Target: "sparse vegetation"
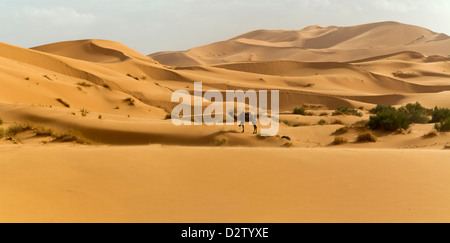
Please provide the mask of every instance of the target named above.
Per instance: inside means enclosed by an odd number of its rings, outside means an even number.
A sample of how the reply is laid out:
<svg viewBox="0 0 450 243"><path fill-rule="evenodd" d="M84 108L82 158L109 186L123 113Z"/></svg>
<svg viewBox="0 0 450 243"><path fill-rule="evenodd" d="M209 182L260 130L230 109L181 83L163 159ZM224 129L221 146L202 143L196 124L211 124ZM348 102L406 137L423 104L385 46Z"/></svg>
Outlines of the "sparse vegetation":
<svg viewBox="0 0 450 243"><path fill-rule="evenodd" d="M127 76L134 79L139 81L139 78L132 75L128 73Z"/></svg>
<svg viewBox="0 0 450 243"><path fill-rule="evenodd" d="M411 124L412 123L418 123L425 124L429 123L429 116L433 114L433 110L424 108L420 103L416 102L415 104L410 103L405 106L400 108L399 111L402 112L406 113Z"/></svg>
<svg viewBox="0 0 450 243"><path fill-rule="evenodd" d="M326 116L330 115L326 112L322 112L321 114L320 112L320 116Z"/></svg>
<svg viewBox="0 0 450 243"><path fill-rule="evenodd" d="M423 136L425 138L432 138L438 136L438 132L433 130L434 131L431 131Z"/></svg>
<svg viewBox="0 0 450 243"><path fill-rule="evenodd" d="M447 117L447 118L438 123L435 124L435 129L440 132L450 132L450 117Z"/></svg>
<svg viewBox="0 0 450 243"><path fill-rule="evenodd" d="M282 146L284 147L288 147L288 148L293 146L293 143L289 142L286 143Z"/></svg>
<svg viewBox="0 0 450 243"><path fill-rule="evenodd" d="M28 77L26 77L25 80L27 80L27 81L31 79Z"/></svg>
<svg viewBox="0 0 450 243"><path fill-rule="evenodd" d="M84 108L80 110L82 116L84 117L88 115L89 113L90 112L86 109Z"/></svg>
<svg viewBox="0 0 450 243"><path fill-rule="evenodd" d="M346 107L339 107L331 114L334 116L345 115L349 115L362 117L363 115L363 114L354 109L353 109Z"/></svg>
<svg viewBox="0 0 450 243"><path fill-rule="evenodd" d="M446 108L441 108L435 107L433 111L432 112L432 118L431 122L434 123L441 122L450 117L450 109Z"/></svg>
<svg viewBox="0 0 450 243"><path fill-rule="evenodd" d="M127 99L122 100L130 106L135 106L135 100L132 98L125 98Z"/></svg>
<svg viewBox="0 0 450 243"><path fill-rule="evenodd" d="M382 111L376 114L376 116L371 116L369 121L370 122L366 125L373 130L380 129L388 131L395 131L401 128L405 130L407 130L409 127L411 123L409 120L408 116L403 112L401 112L394 108L395 109L390 109Z"/></svg>
<svg viewBox="0 0 450 243"><path fill-rule="evenodd" d="M389 105L377 105L377 106L369 111L372 114L376 114L386 112L391 112L396 111L396 108L393 107Z"/></svg>
<svg viewBox="0 0 450 243"><path fill-rule="evenodd" d="M303 108L295 108L293 112L293 114L300 115L301 115L305 116L306 114L306 110Z"/></svg>
<svg viewBox="0 0 450 243"><path fill-rule="evenodd" d="M321 119L317 124L322 126L327 124L327 121L323 119Z"/></svg>
<svg viewBox="0 0 450 243"><path fill-rule="evenodd" d="M2 128L0 128L0 139L2 139L5 135L5 130Z"/></svg>
<svg viewBox="0 0 450 243"><path fill-rule="evenodd" d="M306 112L306 114L304 115L309 116L315 116L315 113L311 112Z"/></svg>
<svg viewBox="0 0 450 243"><path fill-rule="evenodd" d="M342 135L348 133L349 129L348 127L343 127L338 129L332 134L335 135Z"/></svg>
<svg viewBox="0 0 450 243"><path fill-rule="evenodd" d="M308 109L320 109L324 107L322 104L303 104L303 108Z"/></svg>
<svg viewBox="0 0 450 243"><path fill-rule="evenodd" d="M3 125L3 121L0 117L0 125Z"/></svg>
<svg viewBox="0 0 450 243"><path fill-rule="evenodd" d="M430 109L424 108L420 103L416 102L417 103L410 103L403 107L397 109L391 106L387 105L379 105L375 108L369 111L373 114L376 114L376 116L371 116L368 126L372 129L382 129L388 131L396 131L400 129L407 130L411 123L420 123L425 124L429 122L429 116L435 113Z"/></svg>
<svg viewBox="0 0 450 243"><path fill-rule="evenodd" d="M360 134L357 138L357 142L377 142L377 138L372 132L368 132L366 133Z"/></svg>
<svg viewBox="0 0 450 243"><path fill-rule="evenodd" d="M85 82L81 82L77 83L77 85L88 88L91 87L92 87L92 85Z"/></svg>
<svg viewBox="0 0 450 243"><path fill-rule="evenodd" d="M56 100L63 105L68 108L70 108L70 104L69 104L60 98L57 98Z"/></svg>
<svg viewBox="0 0 450 243"><path fill-rule="evenodd" d="M214 142L214 146L221 146L225 144L227 140L225 138L219 139L216 138Z"/></svg>
<svg viewBox="0 0 450 243"><path fill-rule="evenodd" d="M309 126L310 126L310 124L305 122L300 122L292 123L286 120L284 120L281 122L288 126L293 127Z"/></svg>
<svg viewBox="0 0 450 243"><path fill-rule="evenodd" d="M336 119L338 120L335 120L330 124L335 125L344 125L345 124L342 120Z"/></svg>
<svg viewBox="0 0 450 243"><path fill-rule="evenodd" d="M348 143L348 139L343 137L338 136L336 137L335 138L333 142L333 145L339 145L343 144Z"/></svg>
<svg viewBox="0 0 450 243"><path fill-rule="evenodd" d="M23 123L21 124L17 124L13 125L3 132L3 136L15 141L15 137L19 134L28 131L35 133L35 136L53 137L53 142L73 142L81 144L92 144L93 142L85 137L79 132L72 129L66 132L60 133L54 132L54 130L50 128L47 128L43 126L34 125L30 123Z"/></svg>

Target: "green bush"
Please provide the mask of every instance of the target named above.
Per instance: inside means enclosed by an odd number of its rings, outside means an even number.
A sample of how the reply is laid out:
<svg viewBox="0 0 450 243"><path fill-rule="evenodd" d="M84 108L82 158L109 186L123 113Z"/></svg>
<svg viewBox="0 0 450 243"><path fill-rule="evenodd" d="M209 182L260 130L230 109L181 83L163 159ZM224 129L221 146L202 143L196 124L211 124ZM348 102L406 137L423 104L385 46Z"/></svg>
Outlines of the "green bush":
<svg viewBox="0 0 450 243"><path fill-rule="evenodd" d="M412 103L407 104L406 106L399 109L400 112L405 112L408 117L409 121L412 123L418 123L425 124L429 123L429 116L432 115L433 111L431 109L427 109L423 107L420 103L416 102L415 104L410 104Z"/></svg>
<svg viewBox="0 0 450 243"><path fill-rule="evenodd" d="M384 112L395 111L396 111L396 108L393 107L389 105L376 105L378 106L374 108L369 111L372 114L376 114Z"/></svg>
<svg viewBox="0 0 450 243"><path fill-rule="evenodd" d="M432 112L432 118L431 122L434 123L440 122L445 120L446 119L450 117L450 109L445 108L441 108L435 107L433 111Z"/></svg>
<svg viewBox="0 0 450 243"><path fill-rule="evenodd" d="M346 107L338 107L332 115L334 116L343 115L350 115L362 117L363 115L363 114L354 109L353 109Z"/></svg>
<svg viewBox="0 0 450 243"><path fill-rule="evenodd" d="M317 124L322 126L327 124L327 121L323 119L321 119Z"/></svg>
<svg viewBox="0 0 450 243"><path fill-rule="evenodd" d="M435 129L440 132L450 132L450 117L447 117L446 119L440 122L435 124Z"/></svg>
<svg viewBox="0 0 450 243"><path fill-rule="evenodd" d="M305 116L306 114L306 110L303 108L295 108L293 112L293 114L300 115L301 115Z"/></svg>
<svg viewBox="0 0 450 243"><path fill-rule="evenodd" d="M389 111L388 110L379 113L375 116L371 116L368 124L366 125L370 128L376 130L376 129L380 129L388 131L395 131L399 129L403 129L407 130L409 127L411 123L408 117L404 112L400 112L397 110L393 110Z"/></svg>
<svg viewBox="0 0 450 243"><path fill-rule="evenodd" d="M0 125L3 125L3 121L0 117Z"/></svg>

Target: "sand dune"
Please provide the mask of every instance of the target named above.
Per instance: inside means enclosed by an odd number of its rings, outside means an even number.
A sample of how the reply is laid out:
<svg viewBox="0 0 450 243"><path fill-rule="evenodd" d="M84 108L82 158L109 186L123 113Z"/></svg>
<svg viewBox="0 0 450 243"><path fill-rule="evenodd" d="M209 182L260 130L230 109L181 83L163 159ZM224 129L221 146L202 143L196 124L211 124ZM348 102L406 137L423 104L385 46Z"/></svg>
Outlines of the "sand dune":
<svg viewBox="0 0 450 243"><path fill-rule="evenodd" d="M2 159L0 165L0 222L221 222L442 222L450 221L449 202L450 178L448 174L448 151L426 150L357 149L206 148L138 146L132 147L71 147L64 146L42 147L31 147L1 146Z"/></svg>
<svg viewBox="0 0 450 243"><path fill-rule="evenodd" d="M229 40L191 49L183 52L164 52L148 55L156 60L168 65L189 66L201 64L205 65L246 61L265 61L282 60L332 62L341 62L367 58L403 51L415 51L428 56L437 55L448 57L450 53L450 37L444 34L436 33L420 27L393 22L383 22L349 27L335 27L311 26L298 31L278 30L259 30L238 36Z"/></svg>
<svg viewBox="0 0 450 243"><path fill-rule="evenodd" d="M429 108L437 106L450 108L450 37L418 27L389 22L349 27L335 27L311 26L299 31L280 31L258 30L228 40L183 52L162 52L146 56L120 43L103 40L85 40L56 43L28 49L0 42L0 131L22 123L33 123L14 137L0 137L0 178L6 183L0 183L0 222L287 222L444 222L449 220L447 189L447 150L450 145L450 135L446 133L431 133L435 124L413 124L408 131L385 132L372 131L378 138L377 143L359 143L355 138L368 129L361 126L371 118L368 110L379 104L398 106L418 102ZM171 94L178 89L188 90L193 96L194 82L203 82L204 91L214 89L224 93L228 90L280 90L280 128L278 136L267 138L252 134L253 129L248 126L243 134L236 125L192 126L176 126L166 118L176 104L171 102ZM71 129L78 131L92 145L83 146L57 140L55 134L63 134ZM331 115L340 106L355 108L363 116ZM351 127L341 136L349 142L338 146L333 145L336 130L346 126ZM308 116L293 115L292 110L304 106ZM44 126L53 132L42 134L28 127ZM204 100L203 109L211 102Z"/></svg>

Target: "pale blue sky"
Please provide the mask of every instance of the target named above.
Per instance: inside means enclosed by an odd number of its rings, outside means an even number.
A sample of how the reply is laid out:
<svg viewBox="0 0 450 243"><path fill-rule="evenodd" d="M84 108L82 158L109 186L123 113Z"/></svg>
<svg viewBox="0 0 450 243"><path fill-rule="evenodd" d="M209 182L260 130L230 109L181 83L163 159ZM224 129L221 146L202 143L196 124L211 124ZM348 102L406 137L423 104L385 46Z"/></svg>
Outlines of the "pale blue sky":
<svg viewBox="0 0 450 243"><path fill-rule="evenodd" d="M189 48L227 39L246 32L258 29L290 29L297 30L314 24L344 26L383 21L396 21L425 27L437 32L450 34L450 0L444 0L125 0L79 0L75 1L57 0L0 0L0 41L20 46L28 47L60 41L95 38L119 41L145 54L167 50L184 50Z"/></svg>

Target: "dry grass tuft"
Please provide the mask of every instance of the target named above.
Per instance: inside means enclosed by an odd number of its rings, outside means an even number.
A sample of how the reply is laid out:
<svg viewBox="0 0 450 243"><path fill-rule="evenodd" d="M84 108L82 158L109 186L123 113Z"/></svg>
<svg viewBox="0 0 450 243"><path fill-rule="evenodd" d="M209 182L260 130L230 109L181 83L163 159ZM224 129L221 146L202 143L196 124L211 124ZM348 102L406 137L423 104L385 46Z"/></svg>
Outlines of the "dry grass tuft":
<svg viewBox="0 0 450 243"><path fill-rule="evenodd" d="M366 133L360 134L357 138L357 142L377 142L377 138L372 132L368 132Z"/></svg>

